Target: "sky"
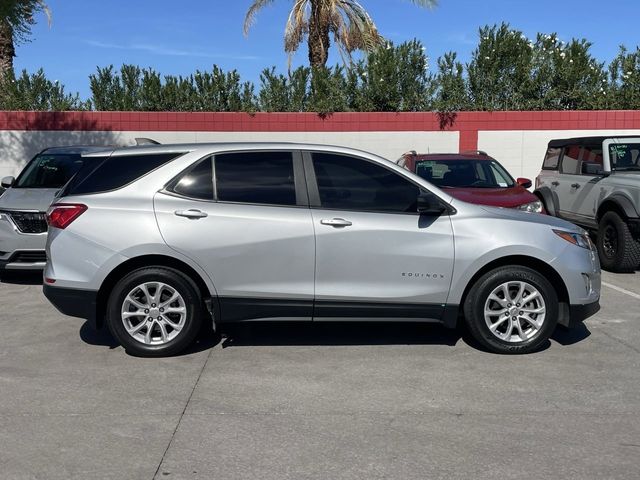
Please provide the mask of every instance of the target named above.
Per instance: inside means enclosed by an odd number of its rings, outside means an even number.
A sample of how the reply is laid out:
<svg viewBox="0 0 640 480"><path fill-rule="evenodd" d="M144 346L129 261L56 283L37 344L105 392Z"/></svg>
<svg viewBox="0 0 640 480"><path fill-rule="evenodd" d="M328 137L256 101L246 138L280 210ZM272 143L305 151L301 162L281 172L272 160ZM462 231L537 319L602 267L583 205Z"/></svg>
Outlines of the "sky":
<svg viewBox="0 0 640 480"><path fill-rule="evenodd" d="M258 83L260 71L270 65L285 73L287 68L287 57L283 50L283 31L292 0L276 0L261 11L248 37L242 31L244 16L252 0L184 0L180 2L165 0L109 0L103 3L92 0L47 0L53 15L50 27L42 14L33 29L32 41L18 46L15 62L16 71L44 69L48 78L60 81L71 92L79 92L82 98L90 97L88 76L99 67L127 63L154 68L162 74L187 75L197 70L210 70L214 63L226 70L237 69L244 79ZM585 38L593 43L592 54L600 60L608 62L615 56L621 43L634 50L640 43L640 2L636 0L615 0L608 2L589 0L439 0L439 6L432 10L420 8L405 0L360 0L384 36L395 43L418 38L425 46L433 70L439 56L448 51L457 51L461 60L467 61L477 41L479 27L504 21L533 39L537 33L557 33L560 39ZM293 59L293 67L308 63L305 45ZM329 64L341 62L339 55L333 51Z"/></svg>

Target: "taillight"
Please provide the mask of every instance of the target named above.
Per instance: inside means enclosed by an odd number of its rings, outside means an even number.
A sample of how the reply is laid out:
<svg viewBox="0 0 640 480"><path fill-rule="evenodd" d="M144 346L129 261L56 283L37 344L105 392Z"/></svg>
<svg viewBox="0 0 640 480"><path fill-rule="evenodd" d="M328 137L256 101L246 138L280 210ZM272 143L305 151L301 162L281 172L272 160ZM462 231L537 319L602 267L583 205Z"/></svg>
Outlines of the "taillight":
<svg viewBox="0 0 640 480"><path fill-rule="evenodd" d="M87 206L83 204L70 204L60 203L58 204L53 204L48 210L46 215L49 226L60 229L64 229L69 225L83 213L87 210Z"/></svg>

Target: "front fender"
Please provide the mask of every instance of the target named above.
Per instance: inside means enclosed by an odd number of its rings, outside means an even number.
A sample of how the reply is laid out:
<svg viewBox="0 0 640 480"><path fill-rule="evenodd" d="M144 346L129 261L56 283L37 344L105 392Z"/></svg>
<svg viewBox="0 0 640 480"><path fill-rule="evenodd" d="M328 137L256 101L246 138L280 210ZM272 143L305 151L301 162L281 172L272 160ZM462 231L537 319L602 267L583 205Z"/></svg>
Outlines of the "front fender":
<svg viewBox="0 0 640 480"><path fill-rule="evenodd" d="M535 248L530 245L517 244L519 245L507 245L491 250L480 256L465 262L461 262L459 258L456 262L452 280L452 285L449 297L447 303L456 305L462 302L465 291L476 274L484 269L489 265L495 262L508 258L529 258L535 261L541 261L548 264L554 263L556 256L546 251L539 248Z"/></svg>
<svg viewBox="0 0 640 480"><path fill-rule="evenodd" d="M628 219L636 219L640 217L632 199L628 196L620 192L616 192L605 199L600 206L598 210L598 220L608 210L607 206L609 205L623 212Z"/></svg>
<svg viewBox="0 0 640 480"><path fill-rule="evenodd" d="M538 196L543 202L545 209L549 215L557 216L558 208L558 201L557 194L548 187L542 187L535 190L534 194Z"/></svg>

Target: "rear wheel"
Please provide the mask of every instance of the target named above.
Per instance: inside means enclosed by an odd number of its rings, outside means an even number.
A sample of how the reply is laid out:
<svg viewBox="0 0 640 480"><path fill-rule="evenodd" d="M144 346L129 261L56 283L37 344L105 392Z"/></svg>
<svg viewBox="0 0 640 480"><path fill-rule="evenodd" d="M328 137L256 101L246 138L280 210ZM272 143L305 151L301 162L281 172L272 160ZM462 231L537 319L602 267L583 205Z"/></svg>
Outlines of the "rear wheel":
<svg viewBox="0 0 640 480"><path fill-rule="evenodd" d="M162 267L151 267L133 271L117 283L110 296L107 308L107 323L111 332L129 353L140 356L167 356L177 354L191 344L199 331L202 319L202 303L198 289L191 279L176 270Z"/></svg>
<svg viewBox="0 0 640 480"><path fill-rule="evenodd" d="M470 290L464 305L464 310L466 322L473 337L491 352L512 354L533 352L546 342L555 329L559 310L558 299L553 287L545 277L530 268L521 266L506 266L491 271L481 277Z"/></svg>
<svg viewBox="0 0 640 480"><path fill-rule="evenodd" d="M624 220L615 212L610 211L604 214L600 220L597 241L597 246L601 264L604 269L615 272L621 272L635 270L640 264L640 242L633 238L628 226Z"/></svg>

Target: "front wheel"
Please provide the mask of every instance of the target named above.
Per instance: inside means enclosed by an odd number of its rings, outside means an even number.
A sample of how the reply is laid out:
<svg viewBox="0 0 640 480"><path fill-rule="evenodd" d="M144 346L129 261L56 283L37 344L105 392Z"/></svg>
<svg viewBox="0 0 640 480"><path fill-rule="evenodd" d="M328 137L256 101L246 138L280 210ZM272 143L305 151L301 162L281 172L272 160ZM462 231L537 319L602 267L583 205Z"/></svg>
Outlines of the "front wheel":
<svg viewBox="0 0 640 480"><path fill-rule="evenodd" d="M481 277L472 287L465 301L464 310L466 322L473 337L491 352L511 354L532 352L543 346L555 329L559 310L558 298L553 287L545 277L530 268L521 266L505 266L489 272Z"/></svg>
<svg viewBox="0 0 640 480"><path fill-rule="evenodd" d="M133 271L117 283L109 298L107 308L107 323L112 334L123 346L128 353L139 356L164 356L175 355L190 345L199 331L202 319L202 302L198 289L192 280L182 273L172 269L161 267L150 267Z"/></svg>

